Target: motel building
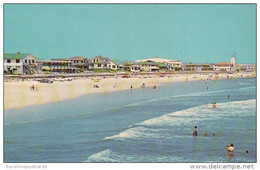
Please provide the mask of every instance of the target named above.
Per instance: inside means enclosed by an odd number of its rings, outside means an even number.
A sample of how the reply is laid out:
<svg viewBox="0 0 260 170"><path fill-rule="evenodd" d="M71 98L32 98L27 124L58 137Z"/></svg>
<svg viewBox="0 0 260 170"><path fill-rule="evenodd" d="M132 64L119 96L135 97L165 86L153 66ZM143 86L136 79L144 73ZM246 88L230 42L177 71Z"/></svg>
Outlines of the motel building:
<svg viewBox="0 0 260 170"><path fill-rule="evenodd" d="M140 66L141 70L141 71L148 72L159 72L160 68L158 64L154 62L149 62L151 61L147 62L144 62L138 63L141 67Z"/></svg>
<svg viewBox="0 0 260 170"><path fill-rule="evenodd" d="M219 63L213 64L212 65L213 71L234 71L234 69L233 64L228 63L224 62Z"/></svg>
<svg viewBox="0 0 260 170"><path fill-rule="evenodd" d="M17 53L4 53L4 74L15 74L19 75L28 74L35 74L36 70L36 63L37 59L33 54L25 53L23 54L19 52Z"/></svg>
<svg viewBox="0 0 260 170"><path fill-rule="evenodd" d="M81 68L78 68L74 66L72 66L72 61L64 60L66 59L54 59L50 60L38 60L37 63L38 67L37 68L37 73L41 74L42 73L46 74L55 73L76 73Z"/></svg>
<svg viewBox="0 0 260 170"><path fill-rule="evenodd" d="M211 64L193 64L189 63L191 64L184 64L182 68L182 70L187 71L193 71L197 72L206 71L212 71L213 69L211 68Z"/></svg>

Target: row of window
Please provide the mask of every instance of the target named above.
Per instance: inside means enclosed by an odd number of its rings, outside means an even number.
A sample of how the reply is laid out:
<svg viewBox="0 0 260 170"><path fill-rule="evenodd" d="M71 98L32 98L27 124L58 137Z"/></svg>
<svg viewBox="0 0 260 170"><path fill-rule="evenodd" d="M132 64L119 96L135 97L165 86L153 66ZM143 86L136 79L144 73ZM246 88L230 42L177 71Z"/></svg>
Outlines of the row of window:
<svg viewBox="0 0 260 170"><path fill-rule="evenodd" d="M74 63L79 63L80 61L78 60L74 60ZM81 63L85 63L84 62L82 59L81 62Z"/></svg>
<svg viewBox="0 0 260 170"><path fill-rule="evenodd" d="M7 66L7 68L11 68L11 66ZM16 68L20 68L20 66L16 66Z"/></svg>
<svg viewBox="0 0 260 170"><path fill-rule="evenodd" d="M28 60L29 62L29 64L36 62L33 60ZM11 63L11 59L7 59L7 63ZM20 59L16 59L16 63L20 63ZM27 63L27 59L25 59L25 63Z"/></svg>

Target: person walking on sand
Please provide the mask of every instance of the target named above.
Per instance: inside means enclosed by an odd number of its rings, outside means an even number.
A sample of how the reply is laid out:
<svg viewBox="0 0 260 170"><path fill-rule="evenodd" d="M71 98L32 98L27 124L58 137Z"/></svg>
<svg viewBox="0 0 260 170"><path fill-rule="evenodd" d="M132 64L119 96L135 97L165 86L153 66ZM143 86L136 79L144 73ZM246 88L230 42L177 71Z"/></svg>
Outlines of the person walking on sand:
<svg viewBox="0 0 260 170"><path fill-rule="evenodd" d="M195 126L193 130L193 136L197 136L197 126Z"/></svg>

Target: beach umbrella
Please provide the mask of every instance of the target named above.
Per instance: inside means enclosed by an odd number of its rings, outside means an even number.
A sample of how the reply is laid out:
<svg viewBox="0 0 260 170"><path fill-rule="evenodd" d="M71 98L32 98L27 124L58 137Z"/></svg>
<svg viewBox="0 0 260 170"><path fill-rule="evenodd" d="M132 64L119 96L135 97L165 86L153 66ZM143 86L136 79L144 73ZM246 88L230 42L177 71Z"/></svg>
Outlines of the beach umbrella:
<svg viewBox="0 0 260 170"><path fill-rule="evenodd" d="M48 67L44 67L44 68L41 69L47 71L48 71L52 70Z"/></svg>

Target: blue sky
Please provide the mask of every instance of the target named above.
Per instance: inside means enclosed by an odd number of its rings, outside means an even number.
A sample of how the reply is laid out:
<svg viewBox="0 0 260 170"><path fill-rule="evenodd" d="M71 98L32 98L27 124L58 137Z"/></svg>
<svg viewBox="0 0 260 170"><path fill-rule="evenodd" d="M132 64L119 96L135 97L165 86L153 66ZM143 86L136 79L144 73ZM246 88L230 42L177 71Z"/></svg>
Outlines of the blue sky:
<svg viewBox="0 0 260 170"><path fill-rule="evenodd" d="M75 56L81 56L92 58L97 55L101 55L113 59L127 60L129 61L157 56L163 58L182 60L183 62L204 63L229 62L231 54L236 53L238 63L256 63L256 6L252 4L241 5L235 4L218 5L214 4L181 4L144 4L142 5L132 4L44 4L4 4L4 53L14 53L18 51L25 53L32 53L38 58L44 59L59 58L67 58Z"/></svg>

